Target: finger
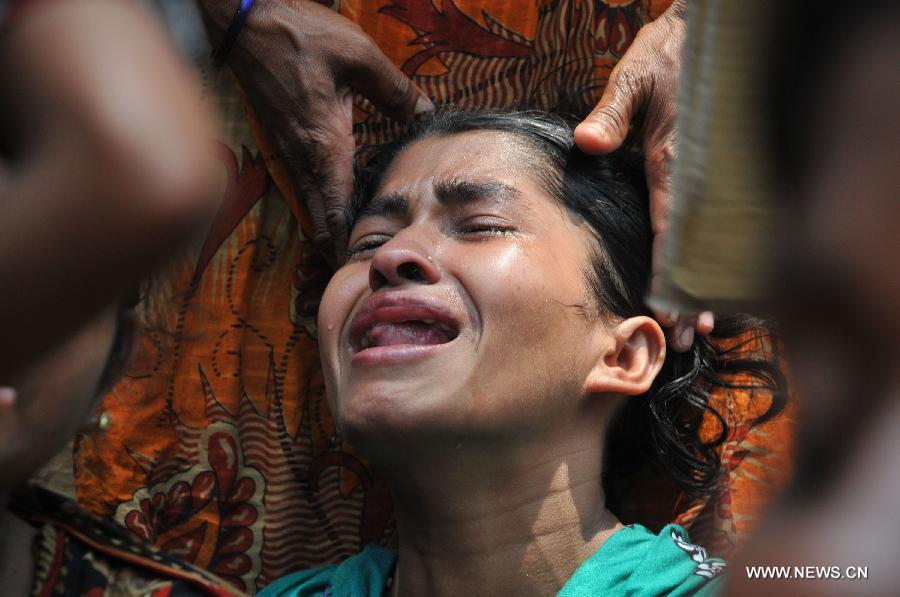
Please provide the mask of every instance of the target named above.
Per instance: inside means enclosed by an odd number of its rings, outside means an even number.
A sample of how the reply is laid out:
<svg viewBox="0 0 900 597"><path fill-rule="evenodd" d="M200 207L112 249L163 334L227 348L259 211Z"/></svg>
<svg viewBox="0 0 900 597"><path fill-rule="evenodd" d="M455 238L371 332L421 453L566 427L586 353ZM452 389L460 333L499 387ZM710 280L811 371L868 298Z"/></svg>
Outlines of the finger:
<svg viewBox="0 0 900 597"><path fill-rule="evenodd" d="M365 49L352 54L353 60L350 66L351 85L366 97L380 110L391 118L405 120L415 114L433 110L435 106L423 91L385 56L370 38L366 38Z"/></svg>
<svg viewBox="0 0 900 597"><path fill-rule="evenodd" d="M17 393L15 389L10 387L0 387L0 407L11 407L15 404L17 397Z"/></svg>
<svg viewBox="0 0 900 597"><path fill-rule="evenodd" d="M586 153L598 155L613 151L621 145L627 136L630 123L634 115L644 105L646 98L646 87L641 76L626 61L622 61L614 69L599 102L588 116L575 129L574 136L577 146Z"/></svg>
<svg viewBox="0 0 900 597"><path fill-rule="evenodd" d="M645 158L645 172L649 192L651 224L655 237L663 235L668 228L671 219L672 207L672 172L676 151L676 133L673 128L669 133L658 139L646 139L643 149Z"/></svg>
<svg viewBox="0 0 900 597"><path fill-rule="evenodd" d="M710 334L714 327L715 320L713 312L709 311L705 311L699 314L695 327L696 333L704 336Z"/></svg>
<svg viewBox="0 0 900 597"><path fill-rule="evenodd" d="M654 310L654 318L664 327L669 327L674 326L678 318L678 311L665 312Z"/></svg>
<svg viewBox="0 0 900 597"><path fill-rule="evenodd" d="M339 266L344 260L346 249L348 232L346 218L346 209L352 190L352 152L345 156L336 155L320 158L316 165L317 170L313 180L317 181L315 190L310 193L309 206L315 232L313 241L333 266Z"/></svg>
<svg viewBox="0 0 900 597"><path fill-rule="evenodd" d="M670 170L673 154L670 150L670 143L674 143L674 134L670 134L663 143L663 147L657 150L645 151L645 170L649 192L649 209L651 228L653 233L651 267L651 295L656 295L665 287L664 254L666 243L666 237L671 221L672 207ZM673 321L667 325L675 325Z"/></svg>
<svg viewBox="0 0 900 597"><path fill-rule="evenodd" d="M685 352L689 350L693 343L695 335L695 328L697 317L693 315L681 315L678 319L672 329L671 336L671 347L677 352Z"/></svg>
<svg viewBox="0 0 900 597"><path fill-rule="evenodd" d="M346 210L352 191L352 163L355 144L348 122L344 132L331 130L311 132L305 131L300 138L313 140L299 143L302 155L295 155L288 163L293 165L293 177L299 198L305 202L313 225L314 232L312 241L332 267L341 264L346 253L347 235Z"/></svg>

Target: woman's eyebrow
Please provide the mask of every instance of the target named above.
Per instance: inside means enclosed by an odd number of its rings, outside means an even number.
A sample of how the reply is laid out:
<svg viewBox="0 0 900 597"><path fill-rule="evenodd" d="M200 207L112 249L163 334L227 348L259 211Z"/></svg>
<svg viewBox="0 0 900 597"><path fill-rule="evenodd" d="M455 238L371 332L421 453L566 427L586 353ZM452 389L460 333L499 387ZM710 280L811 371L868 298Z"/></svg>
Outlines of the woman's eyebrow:
<svg viewBox="0 0 900 597"><path fill-rule="evenodd" d="M495 180L443 180L435 183L434 188L436 198L442 205L459 206L481 201L488 201L498 203L505 203L511 200L520 199L523 195L517 188L507 183Z"/></svg>
<svg viewBox="0 0 900 597"><path fill-rule="evenodd" d="M403 218L408 216L410 212L409 202L406 196L400 193L395 192L377 196L359 205L351 206L350 212L348 216L349 227L351 230L353 226L362 219L369 217L380 217L391 216Z"/></svg>
<svg viewBox="0 0 900 597"><path fill-rule="evenodd" d="M452 179L439 181L434 184L435 196L440 204L447 206L460 206L482 201L487 201L502 204L522 197L522 193L515 187L507 183L495 180L462 180ZM351 230L360 220L370 217L385 217L408 218L410 213L409 199L404 193L392 192L377 196L369 200L364 200L350 206L347 217L348 226Z"/></svg>

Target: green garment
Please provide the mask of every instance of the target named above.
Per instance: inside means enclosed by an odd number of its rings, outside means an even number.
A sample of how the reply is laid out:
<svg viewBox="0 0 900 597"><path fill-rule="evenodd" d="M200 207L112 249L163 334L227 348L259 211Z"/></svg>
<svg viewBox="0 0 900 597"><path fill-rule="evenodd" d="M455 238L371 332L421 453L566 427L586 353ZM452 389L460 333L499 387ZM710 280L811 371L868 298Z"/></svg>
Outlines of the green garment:
<svg viewBox="0 0 900 597"><path fill-rule="evenodd" d="M689 543L687 532L679 525L669 524L657 536L641 525L630 525L613 534L589 559L582 564L559 592L558 597L592 597L600 595L659 596L713 595L721 583L720 577L726 566L721 560L707 557L705 549ZM380 597L386 593L396 564L397 552L376 546L368 546L364 551L336 566L318 568L292 574L278 580L259 593L263 597Z"/></svg>

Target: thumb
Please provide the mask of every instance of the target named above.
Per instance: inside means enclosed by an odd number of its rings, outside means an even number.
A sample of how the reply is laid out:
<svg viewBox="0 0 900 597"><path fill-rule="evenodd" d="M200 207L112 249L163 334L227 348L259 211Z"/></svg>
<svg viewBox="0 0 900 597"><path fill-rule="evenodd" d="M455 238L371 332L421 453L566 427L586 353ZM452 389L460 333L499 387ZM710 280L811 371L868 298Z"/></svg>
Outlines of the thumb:
<svg viewBox="0 0 900 597"><path fill-rule="evenodd" d="M600 100L592 111L576 128L574 132L575 143L585 153L597 155L611 152L621 146L627 136L632 118L644 101L643 85L637 84L631 69L620 69L622 62L613 71Z"/></svg>
<svg viewBox="0 0 900 597"><path fill-rule="evenodd" d="M361 59L352 71L351 84L380 110L391 118L405 120L418 113L434 110L434 105L424 92L390 61L372 42L370 52L360 55Z"/></svg>

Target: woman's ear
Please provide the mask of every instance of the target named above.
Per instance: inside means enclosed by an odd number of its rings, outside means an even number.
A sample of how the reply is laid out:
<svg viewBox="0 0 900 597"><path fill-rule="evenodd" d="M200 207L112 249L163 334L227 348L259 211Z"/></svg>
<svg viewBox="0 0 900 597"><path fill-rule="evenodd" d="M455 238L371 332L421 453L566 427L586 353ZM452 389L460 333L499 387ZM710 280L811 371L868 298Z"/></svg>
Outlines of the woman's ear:
<svg viewBox="0 0 900 597"><path fill-rule="evenodd" d="M665 337L661 328L654 319L644 316L639 316L626 319L618 323L611 331L612 341L590 373L586 381L585 390L588 395L610 393L626 395L639 395L648 391L662 366L666 355Z"/></svg>

